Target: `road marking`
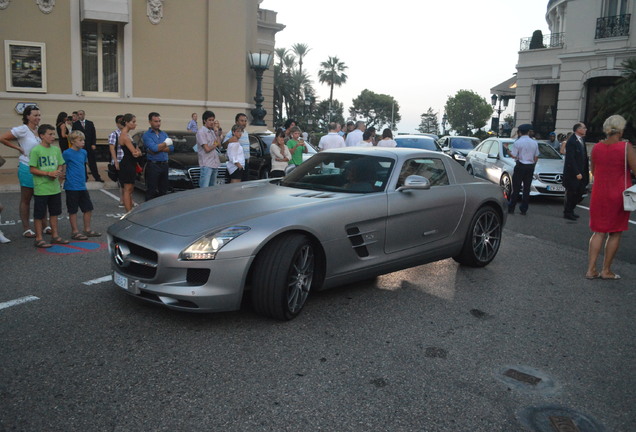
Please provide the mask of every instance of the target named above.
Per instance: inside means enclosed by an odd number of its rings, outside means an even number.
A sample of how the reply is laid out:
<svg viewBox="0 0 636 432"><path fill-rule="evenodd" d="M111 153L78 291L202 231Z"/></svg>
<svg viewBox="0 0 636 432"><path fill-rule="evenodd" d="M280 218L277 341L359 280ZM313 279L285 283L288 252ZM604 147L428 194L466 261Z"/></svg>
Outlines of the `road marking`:
<svg viewBox="0 0 636 432"><path fill-rule="evenodd" d="M112 281L112 277L111 275L107 275L100 278L95 279L83 282L81 282L85 285L91 285L100 284L100 283Z"/></svg>
<svg viewBox="0 0 636 432"><path fill-rule="evenodd" d="M39 298L34 296L26 296L17 299L6 302L0 303L0 310L28 302L36 300L39 300Z"/></svg>
<svg viewBox="0 0 636 432"><path fill-rule="evenodd" d="M104 189L100 189L101 191L107 195L115 200L120 201L120 197L119 197L112 193ZM136 203L133 199L133 205L135 206L139 204L137 203Z"/></svg>

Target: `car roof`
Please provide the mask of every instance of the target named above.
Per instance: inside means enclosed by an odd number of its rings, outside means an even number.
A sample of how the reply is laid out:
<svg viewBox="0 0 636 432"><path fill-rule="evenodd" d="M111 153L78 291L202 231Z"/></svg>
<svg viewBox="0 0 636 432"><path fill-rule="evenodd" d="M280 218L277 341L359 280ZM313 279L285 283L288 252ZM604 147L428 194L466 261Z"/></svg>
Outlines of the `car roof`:
<svg viewBox="0 0 636 432"><path fill-rule="evenodd" d="M421 149L400 147L344 147L342 148L336 148L322 151L320 154L325 153L340 153L363 154L367 154L380 157L395 157L393 158L407 157L411 155L432 156L439 158L442 153L435 151Z"/></svg>
<svg viewBox="0 0 636 432"><path fill-rule="evenodd" d="M436 140L432 137L428 135L412 134L401 134L394 136L393 140L394 139L404 138L415 139L413 138L422 139L427 139L435 141Z"/></svg>

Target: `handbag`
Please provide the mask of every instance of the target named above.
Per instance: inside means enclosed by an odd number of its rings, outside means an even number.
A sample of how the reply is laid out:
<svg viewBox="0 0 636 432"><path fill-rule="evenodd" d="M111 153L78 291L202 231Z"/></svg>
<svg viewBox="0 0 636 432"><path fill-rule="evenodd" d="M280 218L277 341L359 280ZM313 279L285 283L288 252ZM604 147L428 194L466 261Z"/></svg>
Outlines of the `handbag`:
<svg viewBox="0 0 636 432"><path fill-rule="evenodd" d="M118 171L113 163L109 163L107 166L107 175L113 182L117 182L118 178Z"/></svg>
<svg viewBox="0 0 636 432"><path fill-rule="evenodd" d="M632 211L636 210L636 185L632 185L632 186L624 190L623 195L623 205L625 211ZM627 146L630 143L626 143L625 148L625 161L626 165L625 178L625 183L627 183Z"/></svg>
<svg viewBox="0 0 636 432"><path fill-rule="evenodd" d="M227 154L222 152L217 148L216 150L218 153L219 161L222 163L226 163L228 160Z"/></svg>

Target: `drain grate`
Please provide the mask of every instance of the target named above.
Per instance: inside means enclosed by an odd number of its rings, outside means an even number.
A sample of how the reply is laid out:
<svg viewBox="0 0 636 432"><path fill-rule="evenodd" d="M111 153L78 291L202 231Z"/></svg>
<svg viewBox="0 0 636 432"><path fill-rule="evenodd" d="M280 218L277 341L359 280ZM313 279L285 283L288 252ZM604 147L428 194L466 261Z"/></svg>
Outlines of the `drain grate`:
<svg viewBox="0 0 636 432"><path fill-rule="evenodd" d="M541 378L513 369L509 369L504 372L504 375L514 379L518 381L524 382L535 386L541 382Z"/></svg>
<svg viewBox="0 0 636 432"><path fill-rule="evenodd" d="M580 432L579 428L576 425L570 417L558 416L550 416L549 419L553 428L557 432Z"/></svg>

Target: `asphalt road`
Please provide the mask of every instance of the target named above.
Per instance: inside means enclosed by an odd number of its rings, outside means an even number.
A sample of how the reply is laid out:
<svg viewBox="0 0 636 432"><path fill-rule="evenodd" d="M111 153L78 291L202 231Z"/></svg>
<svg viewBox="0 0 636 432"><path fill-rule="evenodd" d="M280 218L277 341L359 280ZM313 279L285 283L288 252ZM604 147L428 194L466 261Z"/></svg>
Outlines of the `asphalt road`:
<svg viewBox="0 0 636 432"><path fill-rule="evenodd" d="M0 198L5 207L1 228L14 242L0 246L0 430L15 431L463 431L555 431L550 422L574 423L580 431L635 431L636 295L636 226L625 234L614 269L624 277L619 281L584 280L589 217L583 208L580 223L563 220L560 199L533 199L527 216L516 215L508 219L502 249L493 263L484 269L468 269L446 260L379 277L371 281L312 295L303 313L290 323L275 322L256 315L247 304L238 312L205 315L178 313L136 301L103 279L110 271L104 242L66 254L37 251L29 240L19 238L15 193L3 193ZM104 232L121 212L115 198L102 191L90 191L95 204L94 229ZM69 235L68 221L61 221L63 235Z"/></svg>

